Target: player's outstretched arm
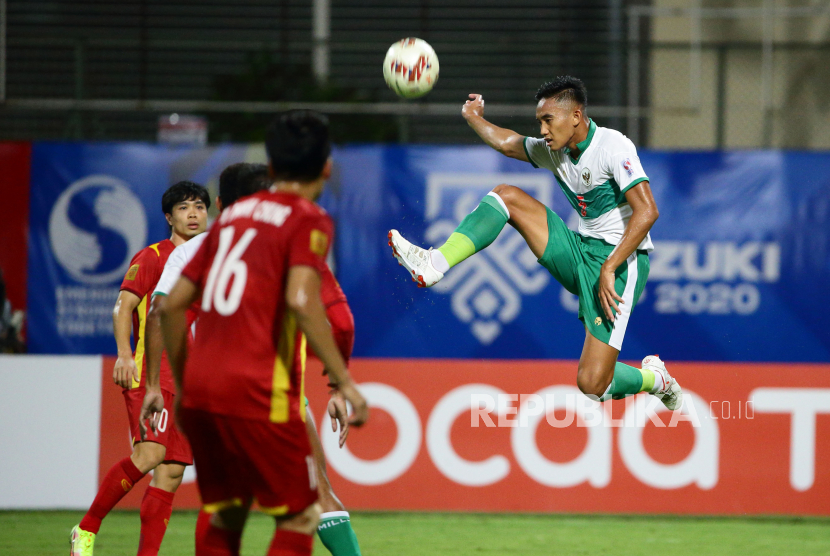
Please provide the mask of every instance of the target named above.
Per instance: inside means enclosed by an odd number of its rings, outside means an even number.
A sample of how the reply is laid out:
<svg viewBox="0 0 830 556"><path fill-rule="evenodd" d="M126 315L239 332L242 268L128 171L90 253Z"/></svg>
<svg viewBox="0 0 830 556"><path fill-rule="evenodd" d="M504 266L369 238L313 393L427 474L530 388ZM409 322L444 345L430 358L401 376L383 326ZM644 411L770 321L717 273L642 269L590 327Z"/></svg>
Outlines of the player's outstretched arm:
<svg viewBox="0 0 830 556"><path fill-rule="evenodd" d="M612 323L615 319L615 315L620 313L617 303L623 303L622 299L614 290L615 271L637 248L646 236L660 215L648 181L643 181L624 192L626 199L632 209L632 214L625 229L620 241L601 267L598 292L600 303L607 317Z"/></svg>
<svg viewBox="0 0 830 556"><path fill-rule="evenodd" d="M133 356L130 341L132 322L132 313L140 303L140 298L132 292L125 290L121 290L113 310L113 327L117 348L117 358L113 372L113 379L115 383L123 388L130 388L133 380L138 378L138 373Z"/></svg>
<svg viewBox="0 0 830 556"><path fill-rule="evenodd" d="M499 127L484 119L483 115L484 109L484 100L481 94L469 94L471 100L467 100L462 109L462 115L470 126L488 146L509 157L528 162L523 143L525 137L511 130Z"/></svg>
<svg viewBox="0 0 830 556"><path fill-rule="evenodd" d="M186 312L199 293L197 286L186 277L181 276L161 308L160 315L161 332L163 339L164 347L167 351L173 377L178 391L181 392L183 372L187 357L187 323Z"/></svg>
<svg viewBox="0 0 830 556"><path fill-rule="evenodd" d="M350 424L358 426L365 422L368 416L368 408L365 400L355 386L349 374L344 361L339 351L326 318L326 311L320 296L321 279L317 270L309 266L298 265L291 267L288 273L286 288L286 302L288 307L296 316L299 327L306 336L309 344L322 362L334 387L352 404L354 412L350 420Z"/></svg>

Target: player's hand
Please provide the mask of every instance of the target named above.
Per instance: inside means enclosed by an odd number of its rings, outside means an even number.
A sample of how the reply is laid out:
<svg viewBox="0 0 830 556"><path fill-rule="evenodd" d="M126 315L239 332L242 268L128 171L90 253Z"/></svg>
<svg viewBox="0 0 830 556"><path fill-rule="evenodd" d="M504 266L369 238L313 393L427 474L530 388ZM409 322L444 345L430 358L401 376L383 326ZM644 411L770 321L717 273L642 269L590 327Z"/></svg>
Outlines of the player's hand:
<svg viewBox="0 0 830 556"><path fill-rule="evenodd" d="M349 425L358 427L364 424L368 419L369 414L368 407L365 399L355 386L350 379L346 382L339 384L337 388L342 397L352 405L353 412L348 421Z"/></svg>
<svg viewBox="0 0 830 556"><path fill-rule="evenodd" d="M113 379L115 383L123 388L131 388L132 383L135 379L137 381L139 376L135 362L131 355L129 356L119 356L115 364L113 372Z"/></svg>
<svg viewBox="0 0 830 556"><path fill-rule="evenodd" d="M327 406L327 410L331 420L332 431L337 432L339 424L340 429L339 440L339 447L342 448L346 441L349 432L348 411L346 402L342 395L335 390L332 394Z"/></svg>
<svg viewBox="0 0 830 556"><path fill-rule="evenodd" d="M598 288L598 295L601 306L608 320L613 323L617 314L622 314L616 302L624 303L623 299L618 295L615 289L615 271L604 265L601 267Z"/></svg>
<svg viewBox="0 0 830 556"><path fill-rule="evenodd" d="M462 108L462 116L467 120L473 117L483 117L484 105L484 100L481 94L468 94L471 100L467 100Z"/></svg>
<svg viewBox="0 0 830 556"><path fill-rule="evenodd" d="M164 400L160 389L152 388L148 388L145 395L142 405L139 422L141 438L142 441L146 440L147 434L147 421L150 421L150 427L155 435L157 432L158 422L164 407Z"/></svg>

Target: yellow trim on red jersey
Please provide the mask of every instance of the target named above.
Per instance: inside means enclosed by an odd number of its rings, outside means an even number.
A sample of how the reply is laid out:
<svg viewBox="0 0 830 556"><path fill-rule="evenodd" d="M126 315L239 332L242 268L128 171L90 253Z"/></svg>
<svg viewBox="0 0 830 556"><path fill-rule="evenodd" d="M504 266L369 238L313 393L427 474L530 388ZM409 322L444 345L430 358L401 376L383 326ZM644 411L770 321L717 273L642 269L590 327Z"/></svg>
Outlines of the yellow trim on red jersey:
<svg viewBox="0 0 830 556"><path fill-rule="evenodd" d="M233 498L231 499L214 503L204 504L201 509L206 513L213 514L226 509L234 507L241 507L244 505L244 501L240 498Z"/></svg>
<svg viewBox="0 0 830 556"><path fill-rule="evenodd" d="M306 338L305 334L300 334L300 341L300 395L299 399L302 400L299 411L302 422L306 422L307 408L305 401L304 378L305 374L307 357Z"/></svg>
<svg viewBox="0 0 830 556"><path fill-rule="evenodd" d="M134 358L137 370L137 378L132 381L132 388L139 388L142 376L145 348L145 336L146 320L147 296L144 296L136 309L138 317L139 326L138 339L136 346Z"/></svg>
<svg viewBox="0 0 830 556"><path fill-rule="evenodd" d="M260 505L260 511L268 515L275 516L279 516L286 515L289 510L289 504L283 504L285 505L274 507L267 507Z"/></svg>
<svg viewBox="0 0 830 556"><path fill-rule="evenodd" d="M275 361L272 382L271 406L269 420L274 423L284 423L289 421L289 407L288 392L290 388L290 372L293 367L296 341L296 318L293 312L286 312L282 325L280 337L277 348L277 354Z"/></svg>
<svg viewBox="0 0 830 556"><path fill-rule="evenodd" d="M149 248L154 250L160 258L159 243L156 243L149 246Z"/></svg>

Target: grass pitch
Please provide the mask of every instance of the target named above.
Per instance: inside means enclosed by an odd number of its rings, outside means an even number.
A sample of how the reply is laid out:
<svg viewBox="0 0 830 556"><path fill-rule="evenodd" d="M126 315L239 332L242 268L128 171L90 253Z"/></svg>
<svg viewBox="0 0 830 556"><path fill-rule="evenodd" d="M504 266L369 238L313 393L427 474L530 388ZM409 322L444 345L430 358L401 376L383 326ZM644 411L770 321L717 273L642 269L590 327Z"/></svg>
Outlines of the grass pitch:
<svg viewBox="0 0 830 556"><path fill-rule="evenodd" d="M705 518L683 517L424 513L357 513L352 513L352 522L365 556L385 555L406 556L441 555L548 555L566 556L599 555L625 556L663 554L675 556L767 556L830 555L830 518ZM84 513L67 511L0 512L0 556L38 556L67 554L69 529L78 522ZM106 518L96 541L95 556L124 556L136 553L140 525L138 512L116 511ZM192 555L196 512L175 512L159 554L165 556ZM274 529L272 519L254 512L249 521L243 541L242 556L264 555ZM317 539L314 555L329 554Z"/></svg>

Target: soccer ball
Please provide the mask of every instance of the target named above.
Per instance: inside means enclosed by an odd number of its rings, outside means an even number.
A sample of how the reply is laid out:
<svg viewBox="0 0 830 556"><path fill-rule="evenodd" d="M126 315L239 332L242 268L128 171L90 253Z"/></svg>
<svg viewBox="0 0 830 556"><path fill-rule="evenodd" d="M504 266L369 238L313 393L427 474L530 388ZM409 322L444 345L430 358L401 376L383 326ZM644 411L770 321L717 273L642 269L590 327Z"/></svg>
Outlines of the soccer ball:
<svg viewBox="0 0 830 556"><path fill-rule="evenodd" d="M425 95L432 89L438 79L439 69L439 64L436 54L430 45L423 40L416 38L404 38L391 46L387 52L384 62L383 71L384 78L388 86L398 95L404 98L417 98Z"/></svg>

